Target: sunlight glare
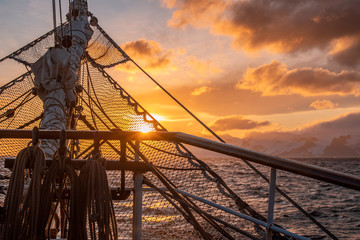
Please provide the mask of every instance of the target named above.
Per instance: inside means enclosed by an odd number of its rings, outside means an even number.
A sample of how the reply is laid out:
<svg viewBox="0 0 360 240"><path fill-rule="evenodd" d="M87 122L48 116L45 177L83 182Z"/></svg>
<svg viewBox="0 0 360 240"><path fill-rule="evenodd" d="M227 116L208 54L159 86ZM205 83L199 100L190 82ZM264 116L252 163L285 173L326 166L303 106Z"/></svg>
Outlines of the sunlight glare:
<svg viewBox="0 0 360 240"><path fill-rule="evenodd" d="M147 133L151 131L153 129L151 127L147 125L143 125L142 127L141 125L140 131L143 133Z"/></svg>
<svg viewBox="0 0 360 240"><path fill-rule="evenodd" d="M156 114L151 114L158 122L166 120L167 119L163 116Z"/></svg>

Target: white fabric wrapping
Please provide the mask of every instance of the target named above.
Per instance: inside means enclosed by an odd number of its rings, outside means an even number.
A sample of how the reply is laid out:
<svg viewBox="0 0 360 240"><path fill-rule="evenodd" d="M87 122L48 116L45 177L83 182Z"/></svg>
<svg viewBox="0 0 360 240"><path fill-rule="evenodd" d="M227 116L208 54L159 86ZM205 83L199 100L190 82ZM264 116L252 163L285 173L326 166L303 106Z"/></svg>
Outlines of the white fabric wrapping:
<svg viewBox="0 0 360 240"><path fill-rule="evenodd" d="M69 108L75 106L76 100L75 85L78 79L77 74L80 61L88 42L91 37L93 32L89 25L87 17L87 7L86 2L79 1L75 5L80 11L80 16L72 20L72 30L69 23L65 29L64 35L72 36L72 46L68 49L58 46L50 49L35 63L31 67L35 77L35 83L39 97L43 101L44 111L44 115L40 125L40 129L55 130L63 130L67 128L67 122L69 117L67 115ZM59 140L52 140L42 139L40 145L43 149L47 158L52 158L59 145Z"/></svg>

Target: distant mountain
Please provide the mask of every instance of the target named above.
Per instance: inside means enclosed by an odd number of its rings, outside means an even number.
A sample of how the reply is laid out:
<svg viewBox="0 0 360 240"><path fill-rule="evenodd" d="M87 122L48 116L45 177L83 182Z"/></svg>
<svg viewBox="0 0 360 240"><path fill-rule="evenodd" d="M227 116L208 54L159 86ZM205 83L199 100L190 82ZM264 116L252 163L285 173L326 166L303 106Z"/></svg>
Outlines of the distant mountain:
<svg viewBox="0 0 360 240"><path fill-rule="evenodd" d="M302 135L302 136L285 134L279 137L279 133L266 133L270 138L258 138L254 136L250 139L244 139L242 144L236 144L236 145L256 151L264 152L270 154L285 157L349 157L360 156L359 151L360 136L353 136L349 135L341 136L325 139L316 138L311 136L306 137ZM277 138L271 139L270 137L278 134ZM265 135L264 133L260 135Z"/></svg>
<svg viewBox="0 0 360 240"><path fill-rule="evenodd" d="M242 139L228 135L222 135L222 137L227 143L256 151L289 158L310 157L353 157L360 156L360 113L352 113L334 119L316 124L300 130L284 132L278 132L274 131L270 132L252 132Z"/></svg>
<svg viewBox="0 0 360 240"><path fill-rule="evenodd" d="M254 132L250 134L240 142L239 139L235 141L237 145L257 151L260 151L275 155L286 157L347 157L360 156L360 130L359 126L360 120L360 113L352 113L334 119L316 124L300 130L289 132L268 132L262 133Z"/></svg>
<svg viewBox="0 0 360 240"><path fill-rule="evenodd" d="M341 156L345 157L350 156L355 156L359 155L358 147L358 143L354 146L349 143L352 137L349 135L345 135L347 136L340 136L336 138L333 138L331 143L329 144L331 145L326 146L324 150L324 155L329 156L336 156L340 157Z"/></svg>

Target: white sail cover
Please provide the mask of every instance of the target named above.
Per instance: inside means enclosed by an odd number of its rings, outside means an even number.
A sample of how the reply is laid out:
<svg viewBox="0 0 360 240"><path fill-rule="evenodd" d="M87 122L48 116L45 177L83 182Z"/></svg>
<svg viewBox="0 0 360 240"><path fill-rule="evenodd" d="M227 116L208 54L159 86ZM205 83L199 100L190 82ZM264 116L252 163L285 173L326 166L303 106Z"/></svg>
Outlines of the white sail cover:
<svg viewBox="0 0 360 240"><path fill-rule="evenodd" d="M51 48L36 62L31 67L32 71L35 76L35 85L40 98L43 102L44 114L40 125L40 129L51 130L64 130L69 128L70 108L75 107L76 101L75 85L78 80L77 73L81 58L93 32L89 25L87 11L87 6L86 2L76 2L76 7L80 12L79 17L72 17L71 24L68 24L56 34L64 39L67 36L72 38L72 46L68 49L60 45ZM58 140L48 140L42 139L41 146L48 158L51 158L59 147Z"/></svg>

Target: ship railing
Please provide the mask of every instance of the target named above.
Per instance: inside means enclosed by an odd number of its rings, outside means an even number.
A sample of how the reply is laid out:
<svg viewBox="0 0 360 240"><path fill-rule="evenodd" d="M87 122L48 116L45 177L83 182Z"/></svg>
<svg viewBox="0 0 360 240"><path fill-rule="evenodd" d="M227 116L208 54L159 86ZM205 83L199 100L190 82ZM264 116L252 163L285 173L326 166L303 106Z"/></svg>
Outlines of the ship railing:
<svg viewBox="0 0 360 240"><path fill-rule="evenodd" d="M271 171L269 183L269 193L267 222L262 221L247 215L238 212L194 195L179 189L175 189L178 193L202 202L216 208L244 219L260 225L266 227L266 239L272 239L272 232L275 231L296 239L309 239L307 238L290 232L274 225L273 221L275 200L276 184L276 176L277 170L281 170L323 181L341 186L353 190L360 191L360 177L297 161L254 151L224 143L218 142L184 133L178 132L150 132L146 133L114 130L115 131L87 131L67 130L65 135L67 139L94 139L95 137L101 140L116 140L135 141L138 143L143 140L162 141L171 141L185 144L193 146L229 156L270 167ZM149 191L149 188L143 188L141 183L134 188L134 196L139 196L134 202L134 218L139 220L135 220L133 228L133 239L141 239L141 214L142 202L141 204L142 191ZM34 131L30 130L20 130L0 129L0 138L30 138L34 139ZM52 130L38 130L36 133L36 138L43 139L59 139L61 134L60 131ZM140 166L142 172L147 171L146 167L138 165L126 166L125 170L130 170ZM124 169L123 166L114 165L114 169ZM138 182L141 182L142 177L138 176ZM136 160L140 156L135 156ZM139 172L139 170L134 170L134 172Z"/></svg>

